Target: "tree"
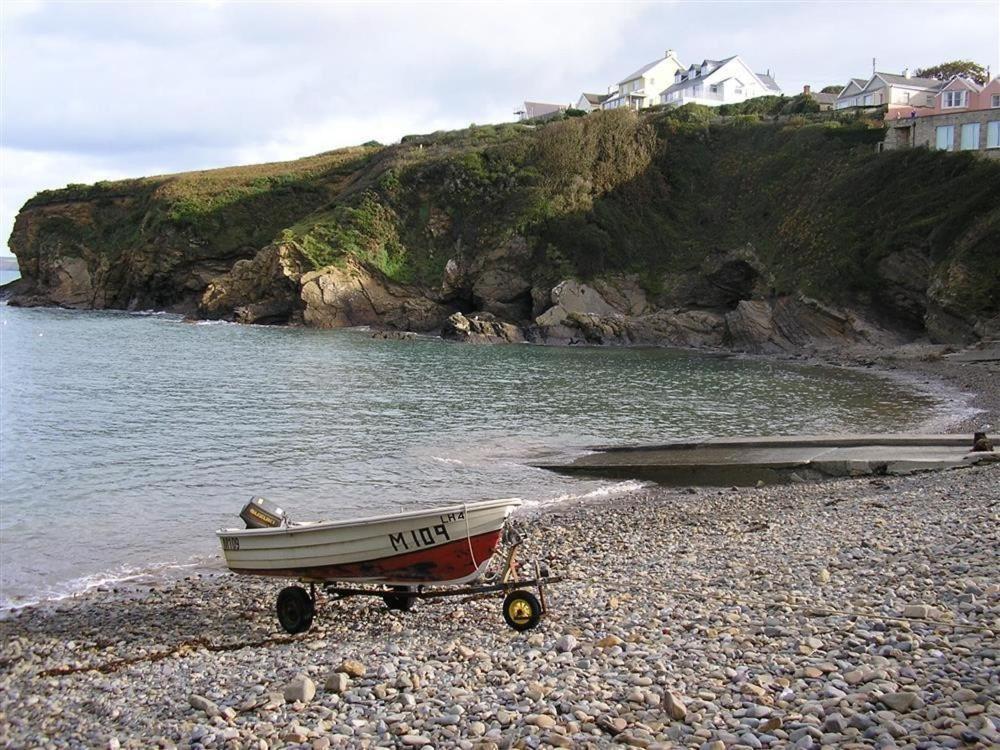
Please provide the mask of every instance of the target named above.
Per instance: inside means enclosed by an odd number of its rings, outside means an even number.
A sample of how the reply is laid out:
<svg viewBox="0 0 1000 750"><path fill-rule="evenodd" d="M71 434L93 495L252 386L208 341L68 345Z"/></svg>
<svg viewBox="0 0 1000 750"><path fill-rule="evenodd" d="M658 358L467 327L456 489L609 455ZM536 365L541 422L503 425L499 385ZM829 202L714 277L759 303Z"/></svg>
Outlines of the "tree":
<svg viewBox="0 0 1000 750"><path fill-rule="evenodd" d="M987 83L987 73L984 67L972 61L964 60L956 60L916 70L915 76L925 78L933 78L939 80L947 80L956 75L960 75L981 84Z"/></svg>
<svg viewBox="0 0 1000 750"><path fill-rule="evenodd" d="M844 88L843 85L830 85L822 88L820 93L832 93L837 94Z"/></svg>

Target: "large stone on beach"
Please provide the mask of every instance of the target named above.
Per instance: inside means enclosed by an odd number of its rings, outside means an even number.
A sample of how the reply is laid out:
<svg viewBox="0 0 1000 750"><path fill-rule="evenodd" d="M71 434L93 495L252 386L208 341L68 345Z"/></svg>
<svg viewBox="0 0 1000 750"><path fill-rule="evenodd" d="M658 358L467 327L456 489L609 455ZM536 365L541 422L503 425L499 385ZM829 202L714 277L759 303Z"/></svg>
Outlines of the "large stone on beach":
<svg viewBox="0 0 1000 750"><path fill-rule="evenodd" d="M687 707L682 697L677 693L673 691L668 691L664 694L662 703L665 711L673 720L678 721L683 720L687 714Z"/></svg>
<svg viewBox="0 0 1000 750"><path fill-rule="evenodd" d="M916 693L910 692L895 692L882 695L879 699L882 703L892 710L898 713L904 713L915 707L920 699Z"/></svg>
<svg viewBox="0 0 1000 750"><path fill-rule="evenodd" d="M572 652L577 646L577 639L571 634L564 634L556 643L556 650L563 653Z"/></svg>
<svg viewBox="0 0 1000 750"><path fill-rule="evenodd" d="M346 691L349 683L349 678L347 674L340 671L336 671L329 675L325 683L325 691L341 694Z"/></svg>
<svg viewBox="0 0 1000 750"><path fill-rule="evenodd" d="M903 614L904 618L913 618L924 619L937 617L938 613L936 609L930 605L917 603L919 604L910 604L905 606Z"/></svg>
<svg viewBox="0 0 1000 750"><path fill-rule="evenodd" d="M284 688L283 693L285 700L289 702L309 703L315 695L316 691L316 687L313 681L307 676L303 674L299 674L290 681Z"/></svg>
<svg viewBox="0 0 1000 750"><path fill-rule="evenodd" d="M218 706L211 700L199 694L191 694L188 699L191 707L197 710L204 711L208 717L212 718L219 715L220 712Z"/></svg>
<svg viewBox="0 0 1000 750"><path fill-rule="evenodd" d="M344 673L352 677L358 678L363 677L366 673L366 668L361 662L352 659L348 659L343 661L336 671Z"/></svg>

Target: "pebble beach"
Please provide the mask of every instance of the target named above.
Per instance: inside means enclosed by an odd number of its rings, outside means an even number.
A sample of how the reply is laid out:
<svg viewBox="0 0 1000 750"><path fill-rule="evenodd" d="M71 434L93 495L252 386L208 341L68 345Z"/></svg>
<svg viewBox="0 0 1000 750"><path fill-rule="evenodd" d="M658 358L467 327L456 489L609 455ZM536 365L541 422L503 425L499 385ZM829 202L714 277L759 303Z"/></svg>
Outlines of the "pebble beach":
<svg viewBox="0 0 1000 750"><path fill-rule="evenodd" d="M541 562L564 580L547 588L549 612L536 629L519 634L504 625L499 600L419 602L412 612L389 611L379 599L322 600L312 630L290 637L278 625L272 608L281 583L218 573L150 586L106 590L31 608L0 622L0 744L6 747L213 748L450 747L489 749L514 747L859 748L996 747L1000 734L1000 463L953 471L749 488L646 488L612 500L567 503L522 515L529 533L521 559Z"/></svg>

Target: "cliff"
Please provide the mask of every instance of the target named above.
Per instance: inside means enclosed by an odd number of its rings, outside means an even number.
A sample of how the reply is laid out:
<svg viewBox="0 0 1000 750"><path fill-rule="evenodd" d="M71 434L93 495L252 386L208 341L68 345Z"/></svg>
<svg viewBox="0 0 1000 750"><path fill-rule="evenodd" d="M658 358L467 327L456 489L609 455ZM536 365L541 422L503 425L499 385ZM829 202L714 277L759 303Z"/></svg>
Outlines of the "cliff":
<svg viewBox="0 0 1000 750"><path fill-rule="evenodd" d="M28 201L18 216L10 242L24 276L6 290L10 304L168 310L251 323L294 323L330 327L357 325L424 331L467 340L707 345L758 351L787 351L854 341L885 345L923 337L943 343L968 343L1000 333L1000 165L966 155L916 150L874 153L883 133L878 123L795 117L776 124L742 116L720 120L703 108L690 106L641 116L626 112L598 113L539 126L499 125L404 138L397 146L366 145L291 162L166 176L46 191Z"/></svg>

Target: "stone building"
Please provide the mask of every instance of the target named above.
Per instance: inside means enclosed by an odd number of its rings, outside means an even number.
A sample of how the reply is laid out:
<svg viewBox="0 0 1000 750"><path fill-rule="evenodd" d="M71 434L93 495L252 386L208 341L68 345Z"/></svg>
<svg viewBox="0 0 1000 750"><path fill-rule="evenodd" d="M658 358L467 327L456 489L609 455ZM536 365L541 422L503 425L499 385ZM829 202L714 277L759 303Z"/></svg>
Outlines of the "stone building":
<svg viewBox="0 0 1000 750"><path fill-rule="evenodd" d="M988 158L1000 159L1000 109L984 109L886 120L888 130L883 147L888 150L919 146L948 151L972 151Z"/></svg>

